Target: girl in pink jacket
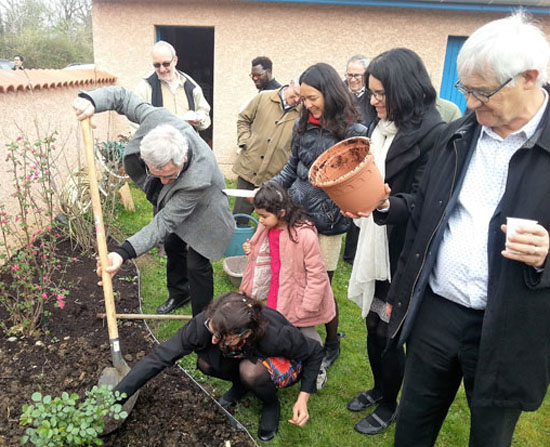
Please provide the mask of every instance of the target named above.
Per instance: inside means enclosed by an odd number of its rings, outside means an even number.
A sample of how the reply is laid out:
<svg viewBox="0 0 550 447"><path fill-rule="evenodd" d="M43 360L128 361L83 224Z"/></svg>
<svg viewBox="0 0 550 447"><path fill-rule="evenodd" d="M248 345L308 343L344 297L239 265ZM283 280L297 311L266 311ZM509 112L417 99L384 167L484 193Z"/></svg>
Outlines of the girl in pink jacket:
<svg viewBox="0 0 550 447"><path fill-rule="evenodd" d="M285 190L275 182L263 184L252 201L260 223L254 237L243 245L243 249L249 257L240 288L241 291L258 300L265 301L267 306L280 312L306 335L322 344L321 338L315 329L315 325L329 322L336 314L333 294L321 253L316 228L308 219L303 210L292 201Z"/></svg>

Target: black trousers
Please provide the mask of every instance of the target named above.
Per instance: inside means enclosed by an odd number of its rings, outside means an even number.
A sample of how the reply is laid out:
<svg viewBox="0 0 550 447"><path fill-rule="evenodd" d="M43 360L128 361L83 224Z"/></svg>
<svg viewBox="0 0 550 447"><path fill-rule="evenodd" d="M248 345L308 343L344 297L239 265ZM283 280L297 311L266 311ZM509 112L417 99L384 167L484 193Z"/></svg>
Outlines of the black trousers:
<svg viewBox="0 0 550 447"><path fill-rule="evenodd" d="M397 407L397 397L402 384L404 371L405 355L403 348L393 346L387 347L387 334L388 324L381 320L379 316L374 312L369 312L366 318L367 334L367 353L374 380L374 390L383 396L380 405L384 406L387 410L395 411Z"/></svg>
<svg viewBox="0 0 550 447"><path fill-rule="evenodd" d="M169 294L169 298L176 298L190 293L193 317L206 308L213 298L214 287L213 282L213 270L210 261L187 245L181 238L172 232L166 239L164 245L167 257L167 286Z"/></svg>
<svg viewBox="0 0 550 447"><path fill-rule="evenodd" d="M240 197L236 197L233 209L233 214L246 214L251 215L254 209L254 207L248 199ZM254 190L257 186L240 177L238 177L237 182L237 189ZM245 218L237 218L236 221L238 225L243 226L248 225L249 220Z"/></svg>
<svg viewBox="0 0 550 447"><path fill-rule="evenodd" d="M496 407L472 407L472 395L477 364L483 319L483 311L474 310L454 303L437 295L428 288L407 344L407 355L404 382L395 436L395 447L433 447L441 427L462 380L464 385L471 413L470 418L470 447L509 447L521 410Z"/></svg>

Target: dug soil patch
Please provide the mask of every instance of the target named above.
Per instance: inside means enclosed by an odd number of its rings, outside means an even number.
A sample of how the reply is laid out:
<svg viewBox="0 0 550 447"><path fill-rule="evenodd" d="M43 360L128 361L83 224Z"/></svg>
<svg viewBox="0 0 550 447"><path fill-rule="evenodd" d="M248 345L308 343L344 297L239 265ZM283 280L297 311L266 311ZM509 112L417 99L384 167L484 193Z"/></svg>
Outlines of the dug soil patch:
<svg viewBox="0 0 550 447"><path fill-rule="evenodd" d="M56 309L48 302L48 310L52 312L41 331L35 338L9 340L7 333L0 334L0 446L18 447L25 428L18 424L22 406L31 402L30 396L35 392L57 396L64 391L78 393L81 397L96 384L102 370L112 365L106 324L95 316L104 310L103 291L97 284L98 279L95 273L95 260L88 257L77 257L77 261L70 264L67 276L71 282L69 295L64 309ZM196 386L179 368L174 367L166 370L143 387L134 409L120 429L104 438L105 447L180 447L184 446L203 447L246 447L255 445L244 431L235 428L213 400ZM119 322L119 335L125 360L131 366L151 350L154 343L141 320ZM139 313L138 283L134 266L128 262L114 279L117 313ZM75 257L68 242L59 246L59 257ZM6 322L6 315L0 309L0 318Z"/></svg>

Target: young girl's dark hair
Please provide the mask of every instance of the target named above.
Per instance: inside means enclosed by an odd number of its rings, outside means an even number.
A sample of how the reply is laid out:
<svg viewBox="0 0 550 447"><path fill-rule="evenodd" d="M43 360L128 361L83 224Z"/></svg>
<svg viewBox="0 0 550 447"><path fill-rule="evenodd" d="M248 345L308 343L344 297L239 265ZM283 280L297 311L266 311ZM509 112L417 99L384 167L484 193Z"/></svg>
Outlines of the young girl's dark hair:
<svg viewBox="0 0 550 447"><path fill-rule="evenodd" d="M304 83L318 90L323 94L324 100L324 110L321 119L321 125L339 139L343 139L347 128L350 123L362 121L357 109L354 104L354 100L341 78L333 67L325 63L318 63L311 66L303 72L299 79L300 84ZM302 134L306 131L309 115L309 111L303 106L297 129L298 134Z"/></svg>
<svg viewBox="0 0 550 447"><path fill-rule="evenodd" d="M306 225L312 225L302 207L295 203L289 196L286 190L276 182L267 182L257 191L253 200L253 204L256 209L264 209L268 212L276 215L278 219L282 220L288 224L289 236L292 241L297 242L293 235L296 231L294 227Z"/></svg>
<svg viewBox="0 0 550 447"><path fill-rule="evenodd" d="M394 122L397 127L401 128L418 126L421 122L426 109L435 105L436 93L422 59L413 51L405 48L395 48L380 54L373 59L368 66L365 75L365 82L367 87L370 75L382 82L385 93L385 105L387 113L387 119ZM376 115L375 108L369 102L372 113Z"/></svg>
<svg viewBox="0 0 550 447"><path fill-rule="evenodd" d="M222 338L227 335L239 334L248 329L252 331L251 335L247 339L248 343L256 344L264 336L268 323L262 312L263 305L258 301L243 294L236 292L228 292L212 302L206 310L206 315L217 332Z"/></svg>

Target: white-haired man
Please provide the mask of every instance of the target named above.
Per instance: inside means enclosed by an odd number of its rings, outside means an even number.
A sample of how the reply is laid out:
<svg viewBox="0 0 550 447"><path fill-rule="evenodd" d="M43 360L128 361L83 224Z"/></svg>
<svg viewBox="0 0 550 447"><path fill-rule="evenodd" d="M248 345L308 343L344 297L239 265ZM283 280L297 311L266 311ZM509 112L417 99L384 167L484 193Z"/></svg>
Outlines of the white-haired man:
<svg viewBox="0 0 550 447"><path fill-rule="evenodd" d="M240 149L239 155L233 166L233 172L238 175L237 188L253 190L279 173L288 161L294 123L299 116L300 110L300 86L297 80L291 80L288 84L274 91L270 90L261 91L254 97L238 115L237 125L238 145ZM234 207L234 214L240 213L251 214L254 206L246 199L237 197ZM246 224L246 219L238 220L239 223Z"/></svg>
<svg viewBox="0 0 550 447"><path fill-rule="evenodd" d="M164 107L177 116L187 121L199 131L207 129L211 125L210 112L210 106L206 100L200 86L187 74L176 69L178 59L175 49L169 42L159 41L152 47L152 61L155 71L140 81L133 92L148 103L158 107Z"/></svg>
<svg viewBox="0 0 550 447"><path fill-rule="evenodd" d="M193 316L202 311L213 298L213 273L210 261L221 258L232 236L235 226L227 198L222 191L225 186L225 180L209 147L191 126L164 108L155 108L121 87L109 87L81 93L73 103L78 119L82 120L98 112L115 110L140 126L127 146L124 155L124 167L129 176L145 193L148 199L158 210L152 221L109 254L110 265L106 270L113 274L117 272L125 260L139 256L164 241L167 258L167 283L169 295L167 300L157 311L167 313L182 305L191 294Z"/></svg>
<svg viewBox="0 0 550 447"><path fill-rule="evenodd" d="M473 33L461 49L457 61L459 80L457 87L466 97L469 114L449 125L440 140L417 193L413 195L391 198L378 207L386 212L375 212L376 222L390 224L409 218L407 237L389 295L390 342L407 343L406 369L395 436L395 446L432 447L462 379L471 411L469 447L510 447L515 426L522 411L535 411L546 395L550 378L550 266L548 262L550 215L550 122L546 79L550 50L544 34L520 13L485 25ZM525 223L506 239L506 217L526 218L539 223Z"/></svg>

